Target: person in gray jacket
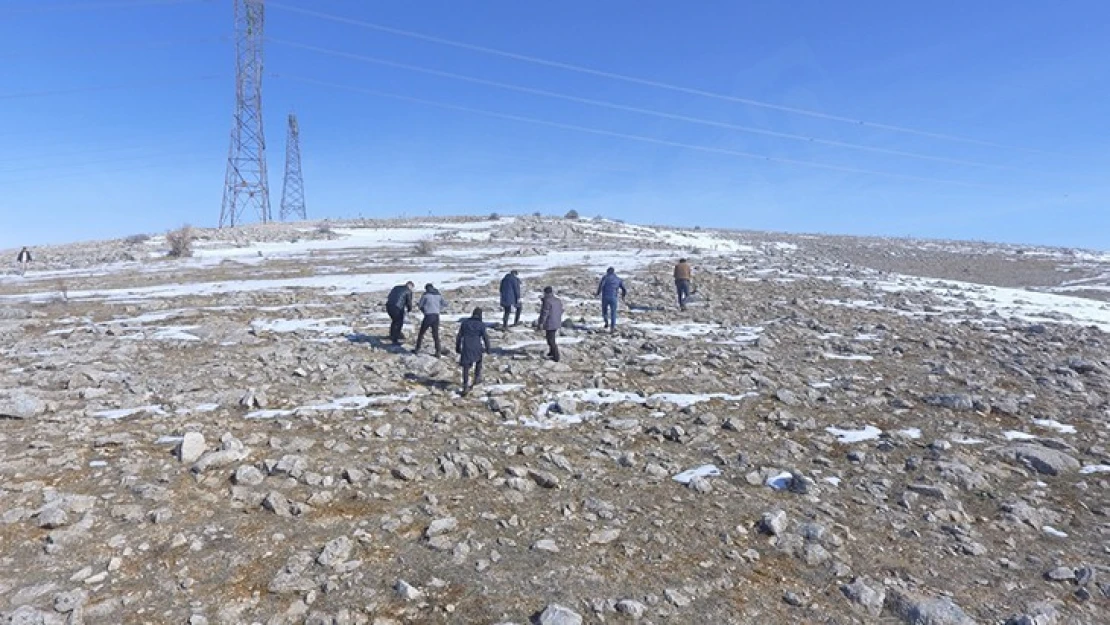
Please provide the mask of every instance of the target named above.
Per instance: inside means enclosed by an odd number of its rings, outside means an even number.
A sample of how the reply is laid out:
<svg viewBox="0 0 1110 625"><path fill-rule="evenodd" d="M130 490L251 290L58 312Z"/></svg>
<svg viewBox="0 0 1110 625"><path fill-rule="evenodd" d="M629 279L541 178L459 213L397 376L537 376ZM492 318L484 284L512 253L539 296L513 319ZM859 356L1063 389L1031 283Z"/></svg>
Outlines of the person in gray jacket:
<svg viewBox="0 0 1110 625"><path fill-rule="evenodd" d="M415 346L414 353L418 353L426 332L431 329L434 343L435 357L439 358L442 352L440 338L440 315L447 306L447 302L433 285L430 283L425 285L425 291L419 300L417 306L422 313L423 317Z"/></svg>
<svg viewBox="0 0 1110 625"><path fill-rule="evenodd" d="M555 296L552 286L546 286L544 291L539 318L537 322L537 330L545 332L547 343L550 350L546 357L556 362L560 362L560 356L557 339L561 327L564 310L563 302Z"/></svg>

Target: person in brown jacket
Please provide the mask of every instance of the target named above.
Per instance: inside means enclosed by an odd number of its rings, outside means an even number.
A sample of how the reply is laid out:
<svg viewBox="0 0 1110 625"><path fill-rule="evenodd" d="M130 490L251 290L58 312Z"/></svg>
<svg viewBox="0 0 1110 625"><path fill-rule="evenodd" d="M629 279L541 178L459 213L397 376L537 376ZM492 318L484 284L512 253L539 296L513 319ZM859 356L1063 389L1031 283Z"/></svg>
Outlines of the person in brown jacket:
<svg viewBox="0 0 1110 625"><path fill-rule="evenodd" d="M552 286L546 286L544 291L539 318L537 322L537 330L545 332L547 342L549 349L547 357L555 362L560 362L560 355L557 341L557 337L562 324L562 318L564 311L563 302L555 296Z"/></svg>
<svg viewBox="0 0 1110 625"><path fill-rule="evenodd" d="M687 260L684 258L679 261L674 270L674 276L679 306L682 311L686 311L686 302L690 295L690 288L692 277L692 269Z"/></svg>

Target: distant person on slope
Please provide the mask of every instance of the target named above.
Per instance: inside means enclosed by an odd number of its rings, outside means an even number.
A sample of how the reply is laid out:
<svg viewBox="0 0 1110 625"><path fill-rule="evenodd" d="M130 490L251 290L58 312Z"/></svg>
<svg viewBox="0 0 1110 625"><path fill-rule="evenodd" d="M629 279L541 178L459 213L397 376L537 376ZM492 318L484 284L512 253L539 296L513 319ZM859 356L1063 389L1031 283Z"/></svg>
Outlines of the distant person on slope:
<svg viewBox="0 0 1110 625"><path fill-rule="evenodd" d="M406 312L411 312L413 308L412 291L414 283L410 281L403 285L395 286L390 292L387 298L386 309L391 320L390 333L389 337L393 345L399 345L403 338L402 332Z"/></svg>
<svg viewBox="0 0 1110 625"><path fill-rule="evenodd" d="M596 294L601 297L603 318L606 327L612 332L616 332L618 301L618 296L623 299L627 294L623 280L618 277L613 267L609 267L599 283Z"/></svg>
<svg viewBox="0 0 1110 625"><path fill-rule="evenodd" d="M475 308L471 317L463 321L456 338L456 350L460 356L459 364L462 368L462 395L467 395L473 386L481 383L483 355L490 352L490 343L481 308ZM471 368L475 369L472 386L470 376Z"/></svg>
<svg viewBox="0 0 1110 625"><path fill-rule="evenodd" d="M515 310L514 326L520 325L521 310L522 300L521 295L522 285L517 270L513 270L504 276L500 283L500 304L503 310L503 318L502 329L507 331L511 311Z"/></svg>
<svg viewBox="0 0 1110 625"><path fill-rule="evenodd" d="M20 266L20 276L24 276L32 260L32 255L27 247L23 247L17 256L17 262Z"/></svg>
<svg viewBox="0 0 1110 625"><path fill-rule="evenodd" d="M679 307L682 311L686 311L686 303L691 293L690 288L692 277L692 268L688 263L687 259L682 258L674 268L674 276Z"/></svg>
<svg viewBox="0 0 1110 625"><path fill-rule="evenodd" d="M546 286L544 291L539 318L537 322L537 330L545 332L546 340L549 350L547 357L555 362L560 362L560 356L557 339L561 327L564 310L563 302L555 296L552 286Z"/></svg>
<svg viewBox="0 0 1110 625"><path fill-rule="evenodd" d="M423 317L415 347L414 353L418 353L426 332L431 329L434 343L435 357L439 358L442 352L440 338L440 313L447 307L447 303L434 285L430 283L425 285L425 291L418 302L417 306L422 313Z"/></svg>

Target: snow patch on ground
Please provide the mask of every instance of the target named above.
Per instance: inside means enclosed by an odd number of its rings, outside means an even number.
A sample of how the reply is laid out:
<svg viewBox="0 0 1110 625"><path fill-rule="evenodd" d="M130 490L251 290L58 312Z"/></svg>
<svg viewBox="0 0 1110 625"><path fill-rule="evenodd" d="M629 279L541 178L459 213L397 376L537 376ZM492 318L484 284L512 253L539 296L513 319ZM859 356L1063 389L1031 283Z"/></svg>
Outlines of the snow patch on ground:
<svg viewBox="0 0 1110 625"><path fill-rule="evenodd" d="M159 405L152 405L139 407L97 411L90 414L93 417L111 420L116 420L143 413L148 413L157 416L165 416L166 412Z"/></svg>
<svg viewBox="0 0 1110 625"><path fill-rule="evenodd" d="M882 434L882 430L872 425L867 425L861 430L847 430L834 427L826 427L825 431L836 437L838 442L845 444L853 443L876 439Z"/></svg>
<svg viewBox="0 0 1110 625"><path fill-rule="evenodd" d="M1050 419L1033 419L1033 423L1038 426L1068 434L1073 434L1077 432L1076 428L1074 426L1066 424Z"/></svg>
<svg viewBox="0 0 1110 625"><path fill-rule="evenodd" d="M714 465L708 464L684 471L674 476L673 480L682 484L687 484L697 477L715 477L721 475L721 470Z"/></svg>

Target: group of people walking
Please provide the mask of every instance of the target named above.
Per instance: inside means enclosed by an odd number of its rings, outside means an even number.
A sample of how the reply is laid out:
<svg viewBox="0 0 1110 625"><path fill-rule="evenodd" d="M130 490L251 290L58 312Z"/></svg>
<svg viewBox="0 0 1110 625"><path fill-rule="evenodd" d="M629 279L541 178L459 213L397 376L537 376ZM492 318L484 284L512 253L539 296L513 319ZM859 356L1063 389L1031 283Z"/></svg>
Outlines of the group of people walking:
<svg viewBox="0 0 1110 625"><path fill-rule="evenodd" d="M394 346L401 346L406 314L418 309L423 314L413 352L420 353L427 332L431 332L435 357L439 358L444 352L441 345L440 328L441 315L448 306L448 302L432 283L426 284L423 292L414 305L414 283L410 281L392 288L386 299L386 310L391 320L389 339ZM490 352L490 340L482 307L476 307L470 317L462 321L455 339L455 350L459 355L462 372L462 394L466 395L474 386L481 383L483 357ZM561 358L557 339L563 324L564 305L551 286L545 286L541 298L539 316L534 326L536 331L544 333L548 351L546 358L558 363ZM627 298L627 287L611 266L599 281L596 292L601 301L604 327L611 332L616 332L619 302ZM520 326L522 310L522 284L517 270L512 270L502 278L499 288L499 303L503 313L500 329L506 332L512 326ZM691 293L692 269L686 259L681 259L673 271L679 308L684 311Z"/></svg>

